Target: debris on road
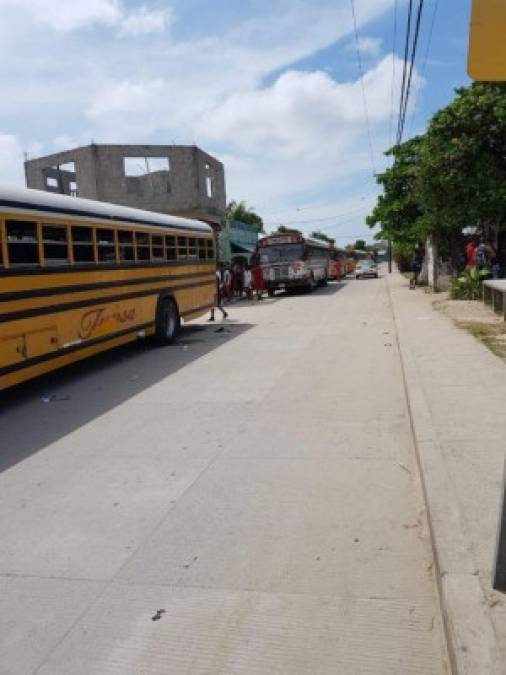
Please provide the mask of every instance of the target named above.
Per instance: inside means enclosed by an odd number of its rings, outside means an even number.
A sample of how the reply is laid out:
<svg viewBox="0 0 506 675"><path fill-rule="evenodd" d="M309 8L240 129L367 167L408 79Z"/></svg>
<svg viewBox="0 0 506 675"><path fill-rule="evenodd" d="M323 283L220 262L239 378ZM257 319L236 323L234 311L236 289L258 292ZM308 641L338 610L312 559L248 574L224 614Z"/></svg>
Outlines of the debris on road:
<svg viewBox="0 0 506 675"><path fill-rule="evenodd" d="M159 609L159 611L158 609L153 617L152 615L152 621L157 621L161 619L163 614L167 612L166 611L165 609Z"/></svg>

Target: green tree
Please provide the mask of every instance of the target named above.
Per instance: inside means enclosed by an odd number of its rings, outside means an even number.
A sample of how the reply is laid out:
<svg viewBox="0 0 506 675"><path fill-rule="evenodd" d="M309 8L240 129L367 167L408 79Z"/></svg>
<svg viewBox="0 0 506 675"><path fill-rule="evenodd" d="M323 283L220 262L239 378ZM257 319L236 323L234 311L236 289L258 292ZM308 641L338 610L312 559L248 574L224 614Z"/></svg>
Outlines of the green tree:
<svg viewBox="0 0 506 675"><path fill-rule="evenodd" d="M424 237L423 206L418 190L418 184L421 160L421 152L423 141L423 137L416 137L398 146L385 153L393 158L393 163L384 173L377 176L377 182L383 189L371 214L367 217L366 222L371 228L379 226L379 232L374 236L378 240L389 239L414 248L415 243Z"/></svg>
<svg viewBox="0 0 506 675"><path fill-rule="evenodd" d="M253 208L247 206L245 201L238 202L234 200L227 205L224 218L225 221L234 220L253 225L257 227L258 232L263 232L263 219L255 212Z"/></svg>
<svg viewBox="0 0 506 675"><path fill-rule="evenodd" d="M316 231L311 233L311 237L312 237L331 244L335 244L335 240L324 233L320 231Z"/></svg>
<svg viewBox="0 0 506 675"><path fill-rule="evenodd" d="M424 208L426 229L441 234L462 229L465 225L504 227L506 215L506 83L477 83L465 88L457 89L455 100L433 117L423 142L418 180L418 193Z"/></svg>
<svg viewBox="0 0 506 675"><path fill-rule="evenodd" d="M360 250L365 251L367 247L366 241L365 240L357 239L354 245L355 250Z"/></svg>
<svg viewBox="0 0 506 675"><path fill-rule="evenodd" d="M275 233L278 234L295 234L302 235L301 231L295 228L290 228L286 226L282 225L279 225Z"/></svg>

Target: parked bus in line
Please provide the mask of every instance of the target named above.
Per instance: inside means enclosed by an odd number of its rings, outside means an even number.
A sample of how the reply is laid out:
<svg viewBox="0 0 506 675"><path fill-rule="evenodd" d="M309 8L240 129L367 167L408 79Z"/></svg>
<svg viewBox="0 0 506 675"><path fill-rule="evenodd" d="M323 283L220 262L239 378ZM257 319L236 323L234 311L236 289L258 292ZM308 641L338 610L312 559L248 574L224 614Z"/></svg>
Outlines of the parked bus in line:
<svg viewBox="0 0 506 675"><path fill-rule="evenodd" d="M372 258L369 252L362 250L356 249L347 252L347 272L353 274L355 270L357 263L362 260L366 260Z"/></svg>
<svg viewBox="0 0 506 675"><path fill-rule="evenodd" d="M329 272L328 276L329 280L339 280L345 278L347 274L347 253L344 249L335 247L334 245L331 245L330 251Z"/></svg>
<svg viewBox="0 0 506 675"><path fill-rule="evenodd" d="M317 285L327 285L330 254L330 245L326 242L297 234L274 234L258 240L255 260L262 268L263 276L268 293L271 297L279 289L313 290Z"/></svg>
<svg viewBox="0 0 506 675"><path fill-rule="evenodd" d="M0 390L105 350L145 336L153 335L162 343L170 343L176 336L181 319L194 319L213 307L216 287L215 247L212 229L202 222L31 189L0 187Z"/></svg>

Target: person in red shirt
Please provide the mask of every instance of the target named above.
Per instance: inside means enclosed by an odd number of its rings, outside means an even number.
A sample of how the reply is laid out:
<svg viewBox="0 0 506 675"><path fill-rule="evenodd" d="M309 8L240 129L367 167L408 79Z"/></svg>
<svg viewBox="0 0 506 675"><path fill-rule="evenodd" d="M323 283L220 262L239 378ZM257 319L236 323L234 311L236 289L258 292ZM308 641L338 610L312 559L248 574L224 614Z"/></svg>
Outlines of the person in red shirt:
<svg viewBox="0 0 506 675"><path fill-rule="evenodd" d="M469 269L475 266L475 259L476 245L474 240L470 239L467 244L465 248L466 262L466 267Z"/></svg>
<svg viewBox="0 0 506 675"><path fill-rule="evenodd" d="M255 291L257 296L257 300L261 300L266 288L262 270L258 258L252 258L251 263L251 267L252 285Z"/></svg>

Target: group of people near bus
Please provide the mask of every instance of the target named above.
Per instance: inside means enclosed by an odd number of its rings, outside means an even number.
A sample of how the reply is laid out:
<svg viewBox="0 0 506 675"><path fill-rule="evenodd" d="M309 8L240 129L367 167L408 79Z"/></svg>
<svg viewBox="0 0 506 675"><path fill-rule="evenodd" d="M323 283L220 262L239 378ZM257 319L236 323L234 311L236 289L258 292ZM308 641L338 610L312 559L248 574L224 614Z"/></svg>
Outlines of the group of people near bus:
<svg viewBox="0 0 506 675"><path fill-rule="evenodd" d="M220 263L218 266L218 273L222 291L222 297L224 302L228 302L235 298L239 299L245 296L250 299L256 294L257 299L261 299L264 292L266 290L261 268L253 258L251 264L236 262L232 264L228 263Z"/></svg>
<svg viewBox="0 0 506 675"><path fill-rule="evenodd" d="M477 267L482 270L487 270L494 279L501 278L501 267L498 259L497 252L492 244L483 238L478 239L473 237L469 239L465 247L466 269Z"/></svg>
<svg viewBox="0 0 506 675"><path fill-rule="evenodd" d="M253 257L250 264L245 264L235 263L231 265L228 263L218 263L216 274L216 307L221 311L223 318L227 318L228 315L222 304L229 302L234 298L240 299L244 296L251 301L255 297L260 301L267 289L264 281L262 269L257 260ZM215 308L212 308L209 321L214 321Z"/></svg>

